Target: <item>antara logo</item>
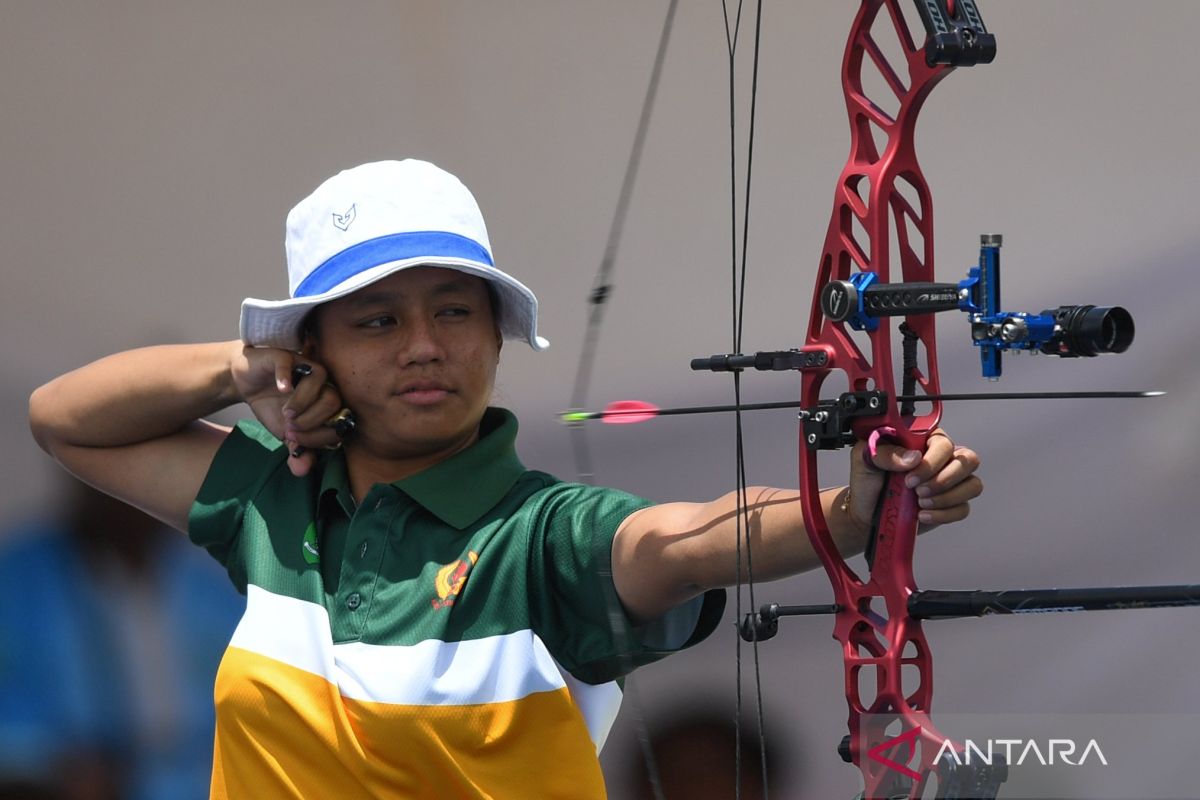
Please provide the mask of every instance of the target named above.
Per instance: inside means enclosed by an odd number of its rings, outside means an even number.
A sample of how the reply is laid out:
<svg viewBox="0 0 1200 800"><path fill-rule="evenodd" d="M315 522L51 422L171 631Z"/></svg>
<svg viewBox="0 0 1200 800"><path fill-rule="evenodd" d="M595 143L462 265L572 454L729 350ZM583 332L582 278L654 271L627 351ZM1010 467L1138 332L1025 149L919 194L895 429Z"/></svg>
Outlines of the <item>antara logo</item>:
<svg viewBox="0 0 1200 800"><path fill-rule="evenodd" d="M438 596L432 600L433 609L438 610L453 605L462 590L469 572L478 559L478 554L470 550L466 557L441 567L435 577L435 589Z"/></svg>
<svg viewBox="0 0 1200 800"><path fill-rule="evenodd" d="M960 746L949 740L944 740L930 763L938 763L946 756L961 766L974 764L993 765L999 757L1002 763L1012 766L1019 766L1029 762L1035 762L1043 766L1065 765L1072 766L1083 766L1092 758L1105 766L1109 763L1096 740L1092 739L1081 747L1075 739L1064 738L1041 741L1030 739L990 739L979 741L966 738ZM922 775L907 766L915 751L916 743L923 730L918 726L898 736L883 742L869 749L867 754L870 759L913 780L919 780ZM901 745L905 746L903 763L888 757Z"/></svg>
<svg viewBox="0 0 1200 800"><path fill-rule="evenodd" d="M980 743L970 739L966 739L960 752L950 741L944 741L935 757L935 761L947 753L959 765L978 763L991 765L1000 751L1004 763L1018 767L1028 761L1035 761L1043 766L1062 764L1070 766L1083 766L1091 756L1107 767L1108 762L1095 739L1088 740L1081 753L1079 745L1074 739L1051 739L1041 742L1031 739L988 739Z"/></svg>
<svg viewBox="0 0 1200 800"><path fill-rule="evenodd" d="M910 760L915 748L915 742L922 732L922 728L918 726L892 739L883 742L868 750L869 758L916 781L921 779L921 775L904 764L885 757L884 753L890 753L897 745L904 745L908 748L906 761Z"/></svg>

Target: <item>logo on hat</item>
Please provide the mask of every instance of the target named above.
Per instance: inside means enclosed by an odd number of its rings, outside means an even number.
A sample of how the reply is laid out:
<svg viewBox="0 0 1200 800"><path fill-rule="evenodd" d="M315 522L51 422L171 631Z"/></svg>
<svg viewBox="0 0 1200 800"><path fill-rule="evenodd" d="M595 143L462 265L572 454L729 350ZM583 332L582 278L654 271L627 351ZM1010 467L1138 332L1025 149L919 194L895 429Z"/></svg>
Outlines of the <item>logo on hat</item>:
<svg viewBox="0 0 1200 800"><path fill-rule="evenodd" d="M348 210L342 214L332 213L334 225L342 231L348 231L348 229L353 223L356 217L356 205L352 204Z"/></svg>

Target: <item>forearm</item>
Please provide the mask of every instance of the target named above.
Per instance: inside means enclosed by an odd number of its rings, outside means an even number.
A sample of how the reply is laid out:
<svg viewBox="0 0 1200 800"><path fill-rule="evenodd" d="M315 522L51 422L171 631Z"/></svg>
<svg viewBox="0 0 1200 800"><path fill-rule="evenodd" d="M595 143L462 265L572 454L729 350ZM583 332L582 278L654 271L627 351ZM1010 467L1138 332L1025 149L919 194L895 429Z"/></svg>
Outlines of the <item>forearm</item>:
<svg viewBox="0 0 1200 800"><path fill-rule="evenodd" d="M625 607L637 619L651 619L706 590L733 585L739 578L737 550L739 537L737 493L731 493L708 503L672 503L648 508L630 517L619 531L613 548L614 580ZM748 581L752 566L754 581L774 580L815 568L820 562L804 528L798 491L753 487L747 490L741 537L749 533L749 552L742 546L741 581ZM842 555L850 556L864 549L869 531L842 508L846 488L823 490L820 501L834 541Z"/></svg>
<svg viewBox="0 0 1200 800"><path fill-rule="evenodd" d="M99 360L64 375L37 389L30 398L30 424L36 441L51 454L58 444L85 447L112 447L138 443L174 433L196 419L200 419L241 400L231 379L231 362L243 351L239 341L204 344L159 346L123 352Z"/></svg>
<svg viewBox="0 0 1200 800"><path fill-rule="evenodd" d="M751 486L746 493L746 507L741 526L743 539L740 581L749 580L751 566L755 581L770 581L810 570L821 564L806 532L798 491ZM739 531L736 493L730 493L710 503L700 504L693 509L694 520L691 526L698 534L687 543L680 562L691 574L684 577L701 590L733 585L739 581L737 552ZM842 555L847 557L862 552L866 545L868 530L843 509L843 501L848 490L844 487L822 490L820 501L834 544ZM749 557L744 543L748 531Z"/></svg>

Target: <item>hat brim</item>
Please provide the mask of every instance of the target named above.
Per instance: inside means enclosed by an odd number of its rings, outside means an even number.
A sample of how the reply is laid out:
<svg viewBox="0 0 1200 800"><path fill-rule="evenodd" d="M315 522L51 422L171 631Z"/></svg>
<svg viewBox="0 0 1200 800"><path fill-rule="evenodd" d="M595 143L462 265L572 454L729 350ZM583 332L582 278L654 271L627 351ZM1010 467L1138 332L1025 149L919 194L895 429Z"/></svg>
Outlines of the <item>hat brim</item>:
<svg viewBox="0 0 1200 800"><path fill-rule="evenodd" d="M296 352L302 348L302 325L305 317L316 306L348 295L396 272L419 266L431 266L451 269L479 277L490 282L496 290L499 300L499 327L504 338L526 341L536 352L547 349L550 342L536 334L538 305L535 295L519 281L492 266L472 260L440 257L423 257L383 263L360 272L322 294L276 301L247 298L242 303L239 329L242 341L253 347L273 347Z"/></svg>

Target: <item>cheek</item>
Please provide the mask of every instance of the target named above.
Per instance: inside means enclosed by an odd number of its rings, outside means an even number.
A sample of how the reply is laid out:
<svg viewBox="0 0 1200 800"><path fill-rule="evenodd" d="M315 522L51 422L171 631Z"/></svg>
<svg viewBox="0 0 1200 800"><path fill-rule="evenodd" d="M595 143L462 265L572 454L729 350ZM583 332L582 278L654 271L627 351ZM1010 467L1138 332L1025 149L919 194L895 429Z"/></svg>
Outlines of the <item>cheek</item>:
<svg viewBox="0 0 1200 800"><path fill-rule="evenodd" d="M470 365L471 374L475 376L480 389L486 388L490 390L495 381L498 365L498 352L490 347L479 350L472 354Z"/></svg>
<svg viewBox="0 0 1200 800"><path fill-rule="evenodd" d="M384 372L379 364L373 364L360 358L327 366L331 382L337 386L345 403L352 406L356 401L371 396L378 388L383 378Z"/></svg>

